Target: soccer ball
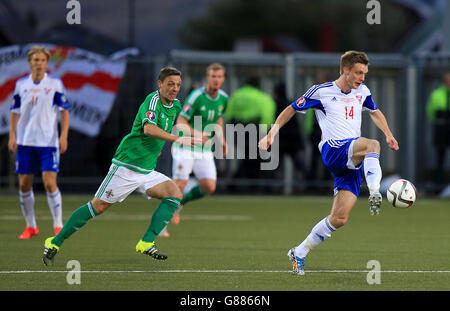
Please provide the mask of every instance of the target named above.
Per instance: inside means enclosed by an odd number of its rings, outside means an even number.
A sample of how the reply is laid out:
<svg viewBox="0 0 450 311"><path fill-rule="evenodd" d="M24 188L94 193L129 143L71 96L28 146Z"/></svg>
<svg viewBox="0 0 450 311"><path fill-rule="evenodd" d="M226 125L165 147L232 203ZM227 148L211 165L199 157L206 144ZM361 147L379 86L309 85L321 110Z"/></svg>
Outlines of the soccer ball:
<svg viewBox="0 0 450 311"><path fill-rule="evenodd" d="M415 201L417 197L417 192L415 187L410 181L403 179L398 179L393 182L389 187L386 194L388 200L394 207L399 208L407 208L412 206Z"/></svg>

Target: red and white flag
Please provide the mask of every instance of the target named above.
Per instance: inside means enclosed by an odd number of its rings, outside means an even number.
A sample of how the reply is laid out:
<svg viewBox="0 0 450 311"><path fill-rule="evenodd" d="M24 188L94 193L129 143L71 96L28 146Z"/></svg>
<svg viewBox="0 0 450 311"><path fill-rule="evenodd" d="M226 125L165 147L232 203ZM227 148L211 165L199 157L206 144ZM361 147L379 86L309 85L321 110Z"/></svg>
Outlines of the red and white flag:
<svg viewBox="0 0 450 311"><path fill-rule="evenodd" d="M28 44L11 46L0 49L0 135L9 132L9 109L13 94L16 81L22 77L30 74L27 58L27 52L33 45L45 46L51 54L47 71L51 75L62 80L70 107L70 128L78 131L93 138L98 135L102 125L108 117L114 103L120 82L126 68L126 53L116 53L119 57L107 57L78 48L48 44ZM136 53L133 49L129 53Z"/></svg>

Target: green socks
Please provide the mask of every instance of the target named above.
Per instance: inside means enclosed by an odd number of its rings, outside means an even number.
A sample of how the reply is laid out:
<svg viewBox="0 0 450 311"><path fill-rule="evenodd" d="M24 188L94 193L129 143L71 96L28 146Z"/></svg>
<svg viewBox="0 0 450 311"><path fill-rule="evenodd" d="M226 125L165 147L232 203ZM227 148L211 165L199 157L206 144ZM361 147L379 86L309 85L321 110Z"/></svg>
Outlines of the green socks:
<svg viewBox="0 0 450 311"><path fill-rule="evenodd" d="M180 199L171 197L162 200L158 207L153 214L150 225L142 239L145 242L153 242L155 238L164 228L170 221L175 211L180 204ZM51 242L59 247L63 244L63 242L87 223L87 221L98 215L95 209L90 202L74 211L61 230L53 239Z"/></svg>
<svg viewBox="0 0 450 311"><path fill-rule="evenodd" d="M154 242L155 238L167 225L170 221L173 216L173 214L177 208L180 204L180 199L173 197L169 197L164 199L163 199L153 214L150 225L147 230L142 239L143 242Z"/></svg>
<svg viewBox="0 0 450 311"><path fill-rule="evenodd" d="M198 185L194 187L191 190L185 194L184 195L182 200L181 203L183 205L188 202L194 200L202 198L205 196L206 196L199 185Z"/></svg>
<svg viewBox="0 0 450 311"><path fill-rule="evenodd" d="M94 217L98 215L98 214L92 204L90 202L80 207L74 211L70 217L64 225L60 232L53 238L52 243L60 247L65 239L69 238L73 233L77 231L83 226L87 223L87 221Z"/></svg>

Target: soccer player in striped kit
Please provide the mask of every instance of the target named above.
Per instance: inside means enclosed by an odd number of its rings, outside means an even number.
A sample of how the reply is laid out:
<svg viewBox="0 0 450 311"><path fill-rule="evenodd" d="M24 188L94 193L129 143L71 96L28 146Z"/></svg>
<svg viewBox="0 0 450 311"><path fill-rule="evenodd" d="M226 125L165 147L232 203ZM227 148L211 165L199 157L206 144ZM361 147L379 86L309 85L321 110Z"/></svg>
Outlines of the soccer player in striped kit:
<svg viewBox="0 0 450 311"><path fill-rule="evenodd" d="M31 70L31 74L17 81L10 110L10 127L8 147L11 153L17 152L16 161L16 172L19 178L19 194L21 209L26 221L26 228L18 239L28 239L38 234L39 230L35 220L34 207L34 195L32 187L35 172L41 170L44 187L47 193L47 200L53 219L53 227L55 235L62 229L62 203L61 194L57 185L57 175L59 167L59 156L67 151L68 143L69 117L69 104L65 94L62 80L47 75L46 71L50 54L44 47L34 46L27 52L28 60ZM60 114L61 133L58 138L58 114Z"/></svg>
<svg viewBox="0 0 450 311"><path fill-rule="evenodd" d="M265 150L271 145L280 128L294 116L297 111L305 113L307 109L314 109L316 117L322 132L322 138L318 147L321 152L323 161L334 177L334 198L331 213L315 225L311 232L301 244L289 250L288 255L293 265L293 274L304 275L305 256L315 247L331 236L331 234L346 223L350 213L359 195L362 176L364 174L369 191L369 209L371 215L379 214L382 198L379 191L382 172L379 161L380 149L380 143L376 140L361 137L361 114L363 110L369 111L371 119L375 124L385 135L389 148L396 151L399 149L398 143L394 137L383 114L378 108L372 99L371 92L363 82L368 71L369 60L365 52L349 51L341 55L340 70L340 76L337 80L314 86L280 113L274 125L269 132L259 143L259 147Z"/></svg>

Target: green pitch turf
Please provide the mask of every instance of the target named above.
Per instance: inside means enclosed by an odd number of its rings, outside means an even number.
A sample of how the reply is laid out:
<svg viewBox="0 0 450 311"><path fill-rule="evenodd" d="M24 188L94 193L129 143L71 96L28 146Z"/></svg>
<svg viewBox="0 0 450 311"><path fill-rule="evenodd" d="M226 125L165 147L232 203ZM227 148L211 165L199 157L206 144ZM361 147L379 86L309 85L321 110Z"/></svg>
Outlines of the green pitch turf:
<svg viewBox="0 0 450 311"><path fill-rule="evenodd" d="M214 196L188 204L182 212L180 225L169 225L170 237L157 239L158 247L170 257L162 263L135 252L135 245L147 228L151 215L159 201L147 200L140 196L131 196L124 202L111 207L106 213L95 218L63 244L53 267L43 266L41 258L45 238L52 235L52 222L45 195L36 195L36 218L41 233L29 240L16 239L25 226L16 195L1 195L0 200L0 290L83 290L244 291L383 291L450 290L450 200L419 199L413 207L407 210L394 209L384 201L381 216L369 216L367 197L361 197L352 212L349 222L329 239L312 251L306 260L306 276L291 275L291 264L286 255L288 249L299 244L319 220L329 214L332 197ZM63 216L65 221L74 210L88 201L92 196L63 194ZM382 270L379 284L368 284L367 279L375 280L367 265L370 260L379 261ZM72 260L79 261L81 270L80 284L68 284L68 280L76 280L69 272L74 268L66 265Z"/></svg>

